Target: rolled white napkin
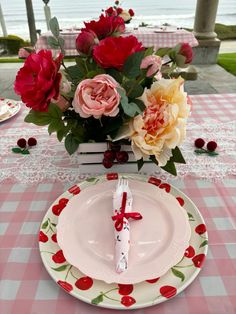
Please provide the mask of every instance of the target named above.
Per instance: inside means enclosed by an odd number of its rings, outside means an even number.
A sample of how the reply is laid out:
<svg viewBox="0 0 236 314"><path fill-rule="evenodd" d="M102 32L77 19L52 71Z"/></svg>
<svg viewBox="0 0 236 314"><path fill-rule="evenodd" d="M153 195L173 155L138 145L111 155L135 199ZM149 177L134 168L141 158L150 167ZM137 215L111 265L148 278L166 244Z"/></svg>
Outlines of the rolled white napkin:
<svg viewBox="0 0 236 314"><path fill-rule="evenodd" d="M142 219L142 216L136 212L132 213L132 205L133 199L132 194L129 188L127 180L122 179L118 181L116 190L113 195L113 214L112 218L114 222L115 246L115 258L116 272L121 273L128 269L128 257L130 246L130 224L128 220L129 218L137 220Z"/></svg>

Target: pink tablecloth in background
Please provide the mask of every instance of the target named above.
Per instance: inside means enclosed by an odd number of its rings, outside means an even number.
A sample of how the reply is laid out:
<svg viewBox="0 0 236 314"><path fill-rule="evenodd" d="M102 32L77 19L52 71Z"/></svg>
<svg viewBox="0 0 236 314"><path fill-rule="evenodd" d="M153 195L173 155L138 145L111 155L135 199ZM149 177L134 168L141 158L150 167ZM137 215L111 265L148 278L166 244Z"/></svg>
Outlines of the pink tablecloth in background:
<svg viewBox="0 0 236 314"><path fill-rule="evenodd" d="M37 236L40 224L45 213L51 204L71 183L61 180L53 180L49 178L35 184L23 183L9 178L0 184L0 314L7 314L61 314L120 313L114 310L108 310L83 303L66 293L53 282L43 265L39 254ZM139 314L167 314L171 313L180 314L192 314L205 313L220 314L224 313L231 314L236 313L236 179L234 171L234 175L227 174L223 179L215 182L204 180L196 176L187 176L181 179L169 181L188 195L198 207L206 222L209 233L209 252L203 268L199 275L189 287L173 299L158 305L141 310L128 311L128 313ZM228 94L226 95L205 95L191 96L193 103L193 110L191 121L200 124L210 117L226 123L236 119L236 94ZM23 110L19 115L4 123L0 124L0 141L8 138L5 145L14 146L16 139L23 135L31 133L37 137L38 127L23 123ZM10 165L13 158L10 148L8 155L0 158L1 171L4 171L1 165ZM56 144L56 138L49 139ZM5 153L1 151L0 155Z"/></svg>
<svg viewBox="0 0 236 314"><path fill-rule="evenodd" d="M191 32L182 29L168 32L167 28L166 32L161 30L162 29L148 28L143 27L137 30L133 30L124 34L127 36L132 35L136 36L138 40L142 42L144 47L154 47L156 51L158 48L165 47L173 47L180 43L189 43L193 47L198 45L198 41ZM66 56L74 56L79 54L75 48L75 42L79 32L72 31L65 33L61 33L61 37L65 40L65 48ZM50 31L39 38L37 42L35 47L36 51L43 49L48 49L50 48L47 43L47 37L51 35Z"/></svg>

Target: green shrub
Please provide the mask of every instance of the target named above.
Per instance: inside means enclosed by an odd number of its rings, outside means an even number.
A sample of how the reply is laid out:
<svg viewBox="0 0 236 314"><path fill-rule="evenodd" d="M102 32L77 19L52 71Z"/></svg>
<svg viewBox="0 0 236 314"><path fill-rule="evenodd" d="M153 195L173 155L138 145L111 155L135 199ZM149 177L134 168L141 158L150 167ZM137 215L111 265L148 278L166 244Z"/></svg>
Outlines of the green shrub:
<svg viewBox="0 0 236 314"><path fill-rule="evenodd" d="M8 54L18 54L19 49L24 46L29 44L26 42L21 38L17 36L13 35L9 35L6 37L0 37L0 45L1 49L7 50Z"/></svg>

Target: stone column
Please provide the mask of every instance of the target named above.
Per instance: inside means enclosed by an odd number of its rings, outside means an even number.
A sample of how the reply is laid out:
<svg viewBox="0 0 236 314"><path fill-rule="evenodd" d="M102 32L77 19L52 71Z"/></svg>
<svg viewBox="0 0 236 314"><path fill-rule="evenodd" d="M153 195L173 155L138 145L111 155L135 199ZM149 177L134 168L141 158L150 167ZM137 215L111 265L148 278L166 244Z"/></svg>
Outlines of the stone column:
<svg viewBox="0 0 236 314"><path fill-rule="evenodd" d="M194 29L193 32L196 38L201 39L213 39L217 37L217 34L214 32L215 24L216 17L218 5L219 0L197 0L197 3L195 15Z"/></svg>
<svg viewBox="0 0 236 314"><path fill-rule="evenodd" d="M2 29L3 35L5 38L7 35L7 31L5 22L1 6L1 2L0 4L0 21Z"/></svg>

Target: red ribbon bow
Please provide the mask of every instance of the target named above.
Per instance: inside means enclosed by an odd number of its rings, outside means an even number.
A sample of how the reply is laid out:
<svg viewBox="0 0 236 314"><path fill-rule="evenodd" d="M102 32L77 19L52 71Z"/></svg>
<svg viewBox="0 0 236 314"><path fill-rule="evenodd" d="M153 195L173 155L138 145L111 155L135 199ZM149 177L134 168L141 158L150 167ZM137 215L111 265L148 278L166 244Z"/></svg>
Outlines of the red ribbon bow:
<svg viewBox="0 0 236 314"><path fill-rule="evenodd" d="M139 220L142 219L142 215L140 213L136 212L125 213L126 204L127 200L127 192L123 192L122 200L122 204L120 209L120 213L115 215L116 216L112 216L112 220L115 221L115 227L117 231L121 231L123 227L124 222L124 218L128 219L130 218L135 220Z"/></svg>

